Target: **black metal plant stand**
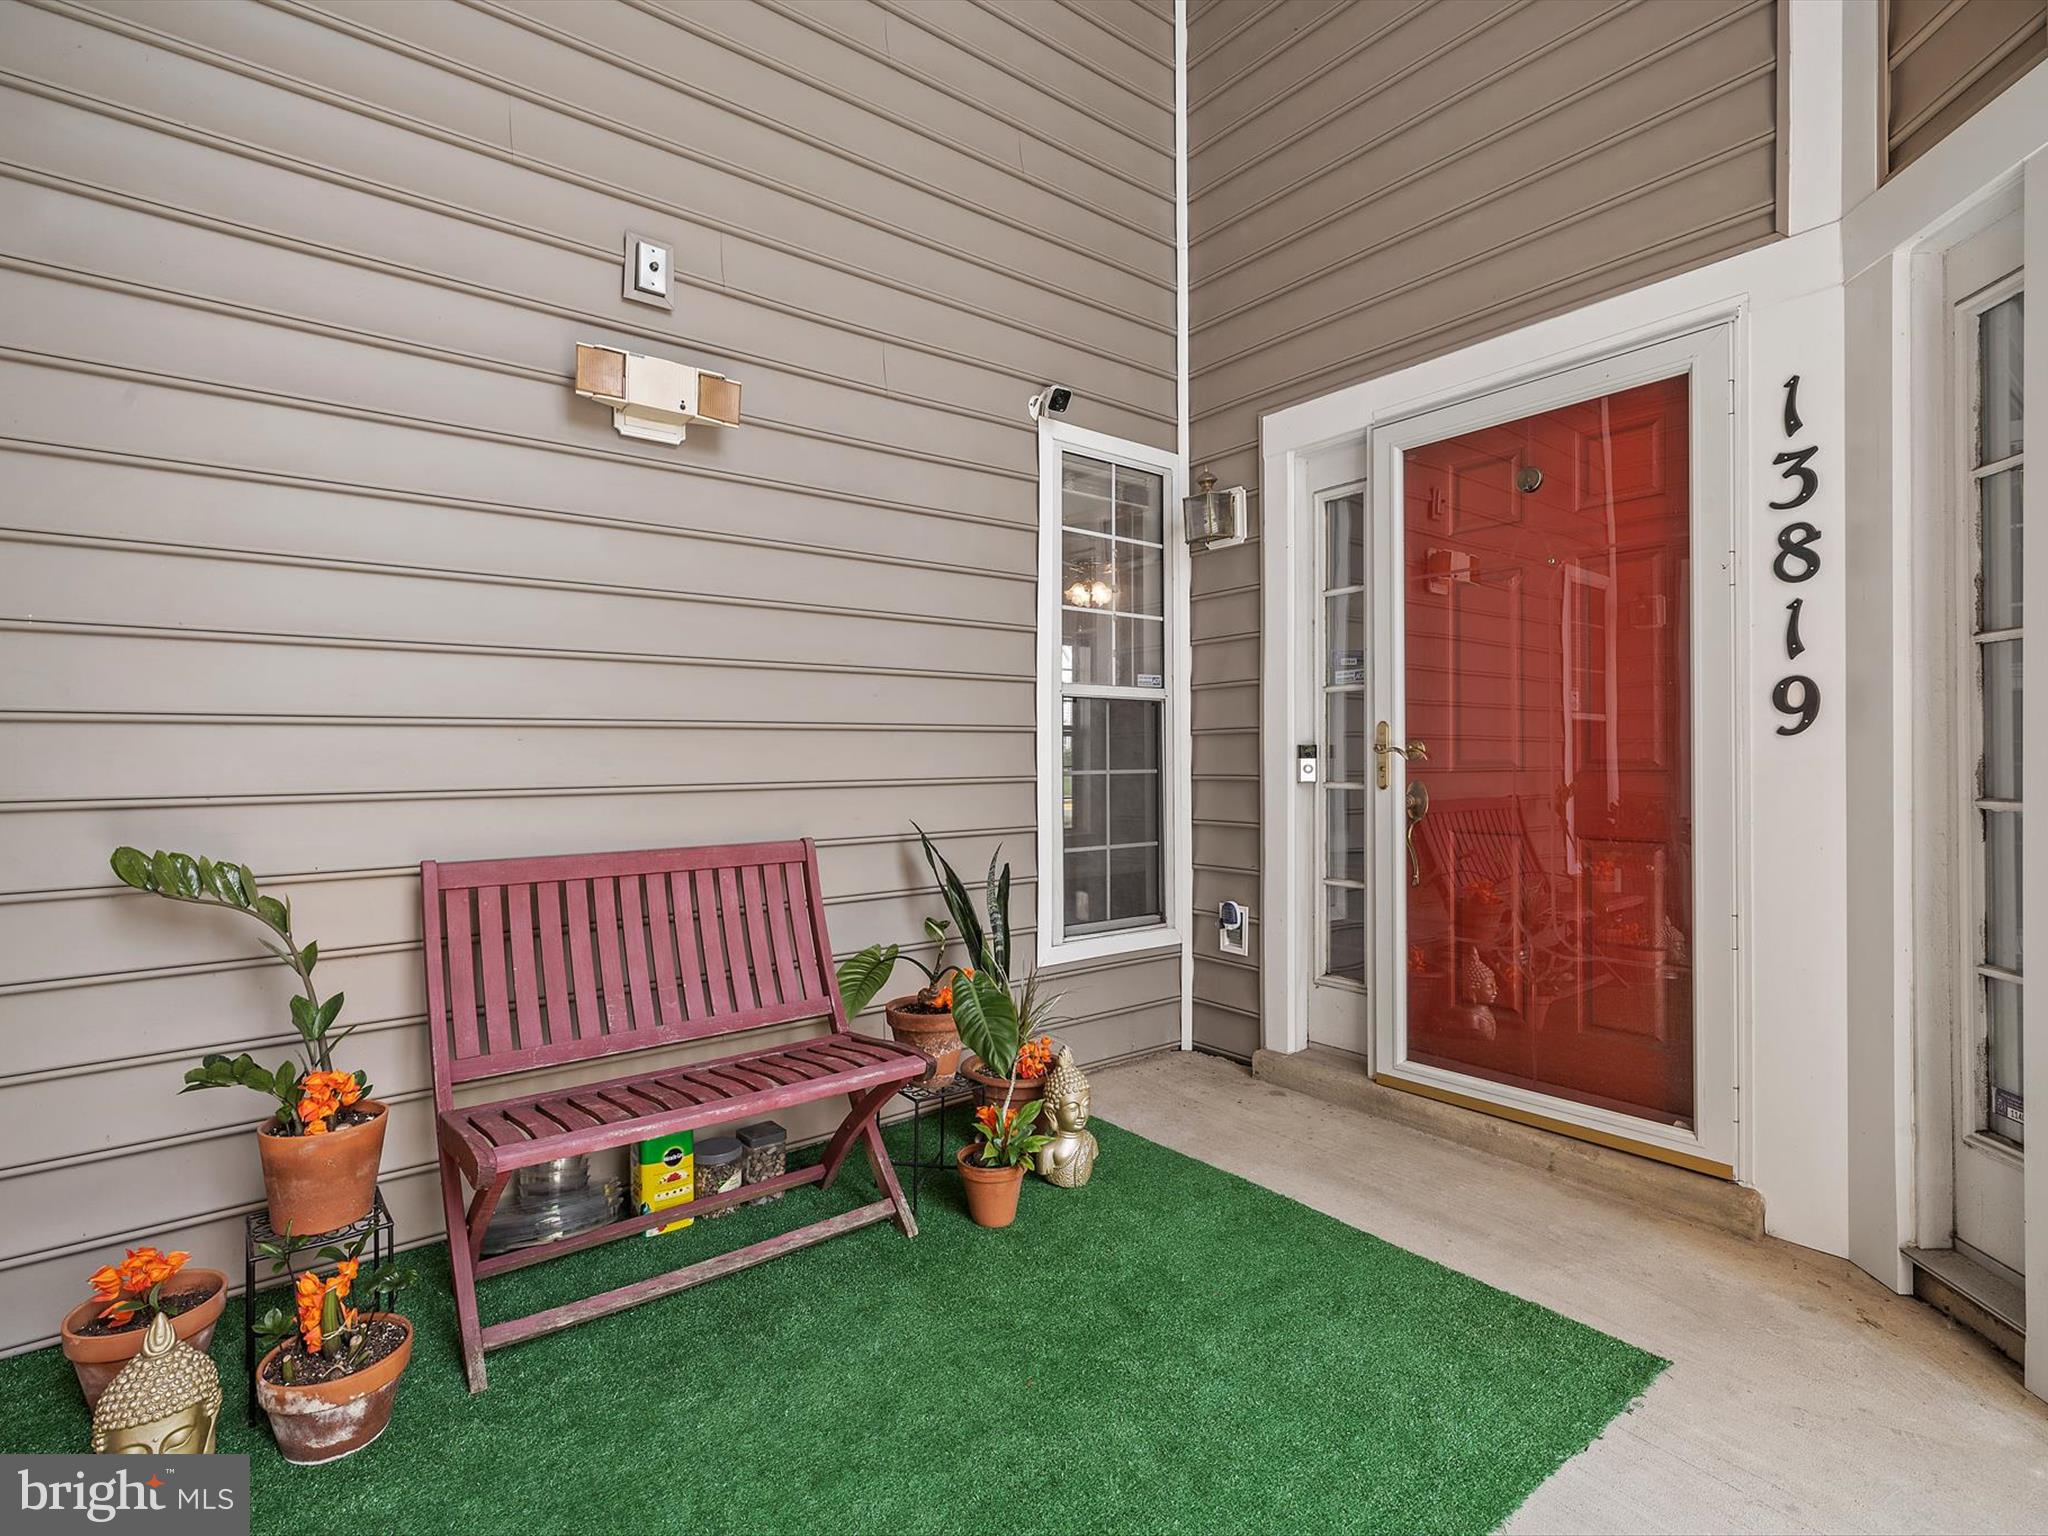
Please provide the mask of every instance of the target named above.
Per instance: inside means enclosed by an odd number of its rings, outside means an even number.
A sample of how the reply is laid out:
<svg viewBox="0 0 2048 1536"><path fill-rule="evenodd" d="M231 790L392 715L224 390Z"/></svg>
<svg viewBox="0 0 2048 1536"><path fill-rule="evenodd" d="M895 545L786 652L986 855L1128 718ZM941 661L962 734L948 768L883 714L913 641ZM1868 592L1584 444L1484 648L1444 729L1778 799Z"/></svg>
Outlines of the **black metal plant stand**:
<svg viewBox="0 0 2048 1536"><path fill-rule="evenodd" d="M264 1289L275 1289L281 1285L289 1289L299 1270L316 1268L327 1261L318 1258L319 1250L329 1246L349 1248L360 1238L368 1238L366 1249L372 1269L395 1259L395 1226L380 1185L375 1192L371 1211L354 1223L325 1233L293 1235L294 1250L285 1261L285 1269L269 1278ZM258 1283L259 1245L280 1243L281 1237L271 1226L267 1209L261 1208L245 1217L245 1280L243 1318L244 1375L248 1390L247 1415L252 1426L259 1421L255 1375L257 1357L254 1325L258 1314Z"/></svg>
<svg viewBox="0 0 2048 1536"><path fill-rule="evenodd" d="M913 1213L921 1215L919 1202L922 1181L928 1173L948 1168L946 1112L955 1105L971 1101L975 1093L974 1084L965 1078L958 1077L940 1087L914 1082L899 1089L899 1095L910 1102L912 1147L910 1158L891 1158L895 1166L908 1172ZM937 1151L930 1160L923 1155L924 1120L935 1113L937 1121Z"/></svg>

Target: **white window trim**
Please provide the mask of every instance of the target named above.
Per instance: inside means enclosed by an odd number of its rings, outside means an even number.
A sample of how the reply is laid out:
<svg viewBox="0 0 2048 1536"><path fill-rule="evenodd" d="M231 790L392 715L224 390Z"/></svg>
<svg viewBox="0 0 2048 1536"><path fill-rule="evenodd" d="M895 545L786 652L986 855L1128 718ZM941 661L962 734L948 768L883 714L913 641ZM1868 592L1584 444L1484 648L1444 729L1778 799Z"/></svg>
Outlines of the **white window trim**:
<svg viewBox="0 0 2048 1536"><path fill-rule="evenodd" d="M1187 471L1176 453L1041 417L1038 424L1039 530L1036 738L1037 792L1036 963L1047 968L1137 952L1183 950L1190 894L1188 874L1191 832L1188 591L1189 561L1180 518ZM1163 920L1156 924L1062 939L1060 646L1061 642L1062 540L1061 458L1069 450L1160 475L1166 491L1162 511L1166 681L1161 761L1161 863Z"/></svg>

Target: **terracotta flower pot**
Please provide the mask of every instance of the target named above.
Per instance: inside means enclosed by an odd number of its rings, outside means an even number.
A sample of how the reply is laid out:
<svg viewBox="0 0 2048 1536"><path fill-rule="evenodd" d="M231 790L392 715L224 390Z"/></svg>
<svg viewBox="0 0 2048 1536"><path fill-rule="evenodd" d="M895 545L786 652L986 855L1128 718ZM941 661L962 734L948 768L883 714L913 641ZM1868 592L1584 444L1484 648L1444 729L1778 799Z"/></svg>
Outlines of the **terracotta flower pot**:
<svg viewBox="0 0 2048 1536"><path fill-rule="evenodd" d="M987 1168L970 1161L973 1149L971 1145L957 1153L958 1167L964 1183L969 1214L977 1224L987 1228L1005 1228L1015 1219L1024 1170L1021 1164L1009 1167Z"/></svg>
<svg viewBox="0 0 2048 1536"><path fill-rule="evenodd" d="M262 1126L257 1135L270 1223L274 1232L282 1235L288 1228L297 1238L330 1232L363 1218L372 1208L388 1117L383 1103L364 1098L354 1108L375 1114L369 1122L339 1126L319 1136L278 1136Z"/></svg>
<svg viewBox="0 0 2048 1536"><path fill-rule="evenodd" d="M992 1106L1000 1109L1006 1098L1013 1109L1019 1108L1041 1097L1045 1080L1043 1076L1036 1078L1008 1078L997 1075L985 1068L978 1058L968 1052L961 1060L959 1072L976 1086L976 1106ZM1049 1113L1042 1111L1037 1122L1037 1131L1049 1134L1051 1130Z"/></svg>
<svg viewBox="0 0 2048 1536"><path fill-rule="evenodd" d="M140 1351L147 1328L138 1327L117 1333L88 1334L78 1331L98 1317L107 1303L96 1298L81 1303L66 1314L61 1326L62 1349L74 1370L88 1409L94 1408L112 1378ZM227 1278L221 1271L189 1266L180 1269L165 1287L172 1293L212 1286L210 1299L171 1318L176 1337L205 1353L226 1300Z"/></svg>
<svg viewBox="0 0 2048 1536"><path fill-rule="evenodd" d="M409 1362L414 1335L410 1321L390 1314L365 1314L365 1321L382 1320L398 1323L405 1329L405 1338L393 1352L363 1370L326 1382L298 1385L267 1380L267 1366L284 1344L267 1351L257 1368L256 1397L269 1418L275 1440L286 1462L311 1466L349 1455L378 1439L388 1425L399 1381Z"/></svg>
<svg viewBox="0 0 2048 1536"><path fill-rule="evenodd" d="M893 1037L901 1043L911 1046L934 1063L933 1073L926 1081L925 1087L941 1087L955 1080L962 1051L962 1045L950 1010L938 1012L913 1011L910 1006L917 1000L912 994L889 1002L885 1006L887 1020Z"/></svg>

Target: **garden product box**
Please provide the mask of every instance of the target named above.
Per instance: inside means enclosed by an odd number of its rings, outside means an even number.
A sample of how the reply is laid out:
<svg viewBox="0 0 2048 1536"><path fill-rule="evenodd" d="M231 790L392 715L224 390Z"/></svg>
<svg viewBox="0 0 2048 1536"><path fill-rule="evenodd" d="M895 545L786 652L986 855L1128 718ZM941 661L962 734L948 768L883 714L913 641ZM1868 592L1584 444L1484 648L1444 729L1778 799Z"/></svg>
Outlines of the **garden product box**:
<svg viewBox="0 0 2048 1536"><path fill-rule="evenodd" d="M637 1143L633 1159L631 1197L641 1215L653 1215L692 1200L694 1185L694 1133L687 1131L670 1136L643 1140ZM694 1218L687 1217L648 1229L646 1235L653 1236L691 1226Z"/></svg>

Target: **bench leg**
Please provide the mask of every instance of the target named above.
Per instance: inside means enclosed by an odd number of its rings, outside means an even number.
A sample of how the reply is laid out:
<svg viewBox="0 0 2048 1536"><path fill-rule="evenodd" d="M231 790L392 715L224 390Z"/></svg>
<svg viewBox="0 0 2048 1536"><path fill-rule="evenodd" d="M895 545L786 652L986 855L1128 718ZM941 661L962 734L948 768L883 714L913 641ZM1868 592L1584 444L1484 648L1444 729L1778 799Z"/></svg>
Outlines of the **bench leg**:
<svg viewBox="0 0 2048 1536"><path fill-rule="evenodd" d="M847 1115L829 1143L822 1159L823 1173L820 1187L829 1189L842 1163L856 1139L860 1140L873 1168L878 1184L895 1208L897 1223L908 1237L916 1235L916 1219L902 1191L882 1140L877 1118L881 1106L898 1091L896 1084L885 1084L851 1100Z"/></svg>
<svg viewBox="0 0 2048 1536"><path fill-rule="evenodd" d="M470 1204L467 1216L467 1239L472 1265L481 1258L481 1248L487 1228L512 1177L509 1172L501 1175L486 1189L477 1191Z"/></svg>
<svg viewBox="0 0 2048 1536"><path fill-rule="evenodd" d="M861 1138L877 1183L895 1206L897 1223L906 1237L916 1237L918 1230L916 1216L899 1183L876 1118L869 1117L861 1133Z"/></svg>
<svg viewBox="0 0 2048 1536"><path fill-rule="evenodd" d="M472 1394L484 1391L486 1380L482 1334L476 1297L474 1265L462 1192L463 1178L453 1160L444 1151L439 1158L451 1270L451 1277L462 1355L469 1389Z"/></svg>

